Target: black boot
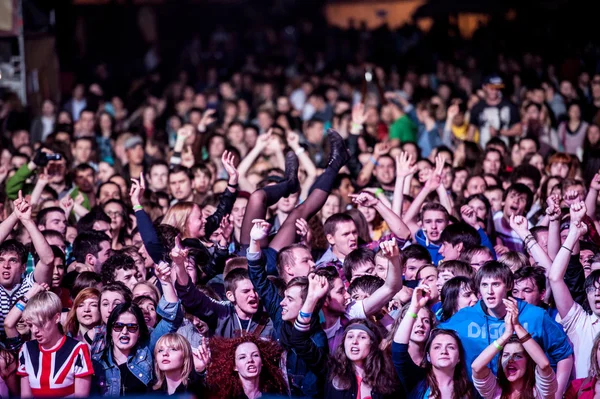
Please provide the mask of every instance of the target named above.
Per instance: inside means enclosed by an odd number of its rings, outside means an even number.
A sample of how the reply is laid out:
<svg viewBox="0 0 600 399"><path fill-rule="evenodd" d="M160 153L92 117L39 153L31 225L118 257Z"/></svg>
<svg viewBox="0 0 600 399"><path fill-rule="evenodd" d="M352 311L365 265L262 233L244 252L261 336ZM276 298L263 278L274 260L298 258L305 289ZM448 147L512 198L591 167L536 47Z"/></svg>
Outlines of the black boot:
<svg viewBox="0 0 600 399"><path fill-rule="evenodd" d="M332 129L328 129L327 139L329 140L330 148L330 156L329 160L328 167L339 171L349 160L351 156L350 152L347 147L343 139L338 132Z"/></svg>
<svg viewBox="0 0 600 399"><path fill-rule="evenodd" d="M299 161L297 155L292 151L288 151L285 156L285 180L288 184L288 194L283 196L286 198L291 194L298 192L300 188L298 177Z"/></svg>

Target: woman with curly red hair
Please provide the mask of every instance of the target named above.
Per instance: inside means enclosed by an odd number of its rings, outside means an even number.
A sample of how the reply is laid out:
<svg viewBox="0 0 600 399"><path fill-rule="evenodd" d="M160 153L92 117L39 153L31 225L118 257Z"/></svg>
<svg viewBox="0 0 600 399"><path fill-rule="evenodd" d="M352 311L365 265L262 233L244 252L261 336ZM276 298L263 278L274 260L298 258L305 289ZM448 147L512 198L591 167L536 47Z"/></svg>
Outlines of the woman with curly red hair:
<svg viewBox="0 0 600 399"><path fill-rule="evenodd" d="M255 399L266 393L287 395L288 389L282 372L279 367L282 351L276 342L261 339L251 335L246 335L238 338L230 339L214 338L211 342L210 349L212 354L207 373L207 385L214 397L225 398L242 398Z"/></svg>

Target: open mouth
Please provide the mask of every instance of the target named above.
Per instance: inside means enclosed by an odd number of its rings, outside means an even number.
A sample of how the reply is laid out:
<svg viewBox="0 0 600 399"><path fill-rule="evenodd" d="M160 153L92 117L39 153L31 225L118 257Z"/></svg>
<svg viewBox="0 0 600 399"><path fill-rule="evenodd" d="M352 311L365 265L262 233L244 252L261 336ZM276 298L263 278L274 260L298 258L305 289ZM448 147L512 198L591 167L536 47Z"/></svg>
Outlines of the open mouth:
<svg viewBox="0 0 600 399"><path fill-rule="evenodd" d="M144 320L147 325L149 325L151 321L152 320L148 317L144 317Z"/></svg>
<svg viewBox="0 0 600 399"><path fill-rule="evenodd" d="M10 277L10 273L8 272L3 272L2 274L2 278L5 279L9 279Z"/></svg>
<svg viewBox="0 0 600 399"><path fill-rule="evenodd" d="M257 372L257 367L252 365L251 365L247 367L247 371L251 373Z"/></svg>
<svg viewBox="0 0 600 399"><path fill-rule="evenodd" d="M424 337L425 335L425 331L423 330L417 330L413 333L416 335Z"/></svg>
<svg viewBox="0 0 600 399"><path fill-rule="evenodd" d="M130 343L131 339L129 336L120 336L119 338L119 342L122 344L126 345Z"/></svg>
<svg viewBox="0 0 600 399"><path fill-rule="evenodd" d="M508 366L506 370L506 374L510 376L515 375L518 371L518 369L516 367L512 366Z"/></svg>
<svg viewBox="0 0 600 399"><path fill-rule="evenodd" d="M350 353L354 355L358 355L360 352L359 348L353 347L350 349Z"/></svg>

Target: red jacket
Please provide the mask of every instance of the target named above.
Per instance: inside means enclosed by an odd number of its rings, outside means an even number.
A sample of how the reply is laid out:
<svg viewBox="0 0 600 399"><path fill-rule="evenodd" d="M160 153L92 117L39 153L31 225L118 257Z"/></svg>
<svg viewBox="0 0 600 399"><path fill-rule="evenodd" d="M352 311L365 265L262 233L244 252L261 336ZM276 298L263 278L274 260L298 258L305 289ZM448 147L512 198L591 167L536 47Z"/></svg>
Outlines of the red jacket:
<svg viewBox="0 0 600 399"><path fill-rule="evenodd" d="M565 394L565 399L593 399L595 394L594 389L597 380L595 377L591 379L589 377L573 380L570 385Z"/></svg>

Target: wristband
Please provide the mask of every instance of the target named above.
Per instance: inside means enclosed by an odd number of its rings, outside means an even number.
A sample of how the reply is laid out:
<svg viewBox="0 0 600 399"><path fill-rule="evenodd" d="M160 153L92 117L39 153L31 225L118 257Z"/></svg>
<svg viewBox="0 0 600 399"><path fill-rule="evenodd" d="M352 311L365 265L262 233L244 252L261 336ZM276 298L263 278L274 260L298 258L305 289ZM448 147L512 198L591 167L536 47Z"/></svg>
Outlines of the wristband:
<svg viewBox="0 0 600 399"><path fill-rule="evenodd" d="M306 150L302 147L300 146L299 148L294 151L297 156L298 156L305 152Z"/></svg>
<svg viewBox="0 0 600 399"><path fill-rule="evenodd" d="M312 316L312 314L310 313L308 313L300 311L299 314L300 317L305 318L311 318Z"/></svg>
<svg viewBox="0 0 600 399"><path fill-rule="evenodd" d="M372 156L371 156L369 160L373 165L378 166L378 163L376 159Z"/></svg>
<svg viewBox="0 0 600 399"><path fill-rule="evenodd" d="M496 339L495 341L494 339L493 343L492 343L497 350L501 351L503 350L503 346L499 345Z"/></svg>
<svg viewBox="0 0 600 399"><path fill-rule="evenodd" d="M232 188L236 188L237 189L239 185L238 183L234 184L227 183L229 184L227 186Z"/></svg>
<svg viewBox="0 0 600 399"><path fill-rule="evenodd" d="M526 335L521 338L519 338L519 342L522 344L523 344L532 338L531 334L529 333L526 334Z"/></svg>
<svg viewBox="0 0 600 399"><path fill-rule="evenodd" d="M351 123L351 129L354 130L361 130L363 129L363 125L358 123L352 122Z"/></svg>
<svg viewBox="0 0 600 399"><path fill-rule="evenodd" d="M134 205L133 207L134 211L143 210L143 206L141 205Z"/></svg>
<svg viewBox="0 0 600 399"><path fill-rule="evenodd" d="M417 317L419 316L415 313L410 311L407 311L406 315L407 315L415 319L419 318Z"/></svg>
<svg viewBox="0 0 600 399"><path fill-rule="evenodd" d="M562 248L566 249L569 253L573 254L573 253L572 249L570 249L567 247L563 245L561 245L561 249Z"/></svg>
<svg viewBox="0 0 600 399"><path fill-rule="evenodd" d="M374 192L375 197L377 198L381 195L384 194L384 190L381 188L377 188Z"/></svg>
<svg viewBox="0 0 600 399"><path fill-rule="evenodd" d="M15 305L15 307L21 311L22 313L25 309L25 306L19 302L18 301Z"/></svg>

